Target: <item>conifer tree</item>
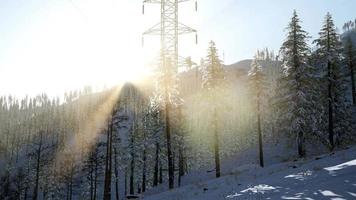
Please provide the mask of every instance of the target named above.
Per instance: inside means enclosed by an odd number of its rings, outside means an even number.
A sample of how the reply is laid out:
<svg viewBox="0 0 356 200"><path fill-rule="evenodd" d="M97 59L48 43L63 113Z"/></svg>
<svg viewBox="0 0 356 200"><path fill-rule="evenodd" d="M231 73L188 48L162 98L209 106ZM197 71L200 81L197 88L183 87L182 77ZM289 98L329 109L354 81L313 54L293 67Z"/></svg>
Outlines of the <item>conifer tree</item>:
<svg viewBox="0 0 356 200"><path fill-rule="evenodd" d="M216 177L220 177L221 174L220 169L219 134L218 131L218 105L217 98L222 90L223 83L225 82L225 73L220 58L219 60L217 49L215 44L212 40L209 44L208 53L205 63L206 63L203 69L202 86L205 91L207 96L207 100L209 104L209 112L211 113L212 119L213 140L214 144L214 153Z"/></svg>
<svg viewBox="0 0 356 200"><path fill-rule="evenodd" d="M330 12L326 14L324 23L320 32L319 33L319 38L314 41L317 46L317 51L318 57L322 60L324 75L323 79L327 84L327 89L328 131L328 138L331 150L333 150L335 146L335 138L339 143L340 138L340 134L350 128L349 124L348 115L348 101L345 96L347 89L344 77L344 73L345 69L341 62L342 45L331 15Z"/></svg>
<svg viewBox="0 0 356 200"><path fill-rule="evenodd" d="M266 82L265 80L266 78L261 65L257 62L257 58L256 56L251 65L251 68L248 74L249 77L251 90L253 94L254 103L256 107L257 121L257 131L258 135L259 153L259 158L260 166L263 167L264 165L263 153L262 136L261 123L262 125L261 119L261 115L263 104L263 99L266 88Z"/></svg>
<svg viewBox="0 0 356 200"><path fill-rule="evenodd" d="M346 61L347 65L348 65L351 83L352 101L354 106L355 104L356 106L356 91L355 78L355 74L356 56L356 49L352 41L351 36L348 36L345 43L344 54Z"/></svg>
<svg viewBox="0 0 356 200"><path fill-rule="evenodd" d="M308 132L311 131L314 123L312 119L308 116L313 109L312 97L313 93L310 81L314 79L311 76L312 67L307 64L307 59L309 51L307 44L307 34L300 25L300 20L295 10L287 28L288 32L287 37L280 50L283 64L282 67L283 74L279 81L279 93L277 97L278 121L280 131L291 134L292 136L296 136L297 140L298 155L301 157L305 156L305 137Z"/></svg>

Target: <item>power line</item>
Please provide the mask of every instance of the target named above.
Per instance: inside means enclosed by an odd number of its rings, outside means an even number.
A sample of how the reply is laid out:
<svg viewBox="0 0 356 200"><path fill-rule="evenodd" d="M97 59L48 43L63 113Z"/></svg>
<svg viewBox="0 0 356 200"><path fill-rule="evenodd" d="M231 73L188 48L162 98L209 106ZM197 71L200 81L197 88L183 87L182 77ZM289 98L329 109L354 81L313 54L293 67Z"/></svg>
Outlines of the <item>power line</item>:
<svg viewBox="0 0 356 200"><path fill-rule="evenodd" d="M72 0L68 0L72 7L74 7L74 8L79 14L80 15L86 20L88 20L88 18L82 11Z"/></svg>

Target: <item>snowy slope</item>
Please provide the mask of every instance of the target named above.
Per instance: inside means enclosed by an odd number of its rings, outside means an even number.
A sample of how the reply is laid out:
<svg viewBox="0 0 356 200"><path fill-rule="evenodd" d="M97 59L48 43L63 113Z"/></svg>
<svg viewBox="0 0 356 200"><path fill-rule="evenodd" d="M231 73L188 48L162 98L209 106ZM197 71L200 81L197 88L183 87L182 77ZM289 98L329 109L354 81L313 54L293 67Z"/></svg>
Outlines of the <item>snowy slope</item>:
<svg viewBox="0 0 356 200"><path fill-rule="evenodd" d="M233 173L222 177L218 179L213 179L189 185L170 191L150 196L146 195L145 200L187 200L192 199L196 200L225 199L356 199L356 146L349 149L342 150L332 154L328 154L304 160L299 160L271 165L265 168L260 168L259 166L251 164L236 168Z"/></svg>

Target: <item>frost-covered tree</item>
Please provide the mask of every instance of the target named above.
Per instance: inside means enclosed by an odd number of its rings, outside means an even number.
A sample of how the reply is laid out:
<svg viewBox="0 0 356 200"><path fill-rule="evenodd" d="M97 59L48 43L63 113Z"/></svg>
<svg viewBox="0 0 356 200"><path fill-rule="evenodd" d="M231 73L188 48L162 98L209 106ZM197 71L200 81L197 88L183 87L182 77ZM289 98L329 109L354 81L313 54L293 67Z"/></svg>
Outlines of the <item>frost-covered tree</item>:
<svg viewBox="0 0 356 200"><path fill-rule="evenodd" d="M346 39L344 46L344 55L346 62L347 65L349 69L349 74L351 82L350 81L351 86L352 98L353 105L356 105L356 89L355 76L356 68L355 70L356 62L356 48L352 41L351 36L348 36Z"/></svg>
<svg viewBox="0 0 356 200"><path fill-rule="evenodd" d="M314 103L312 100L313 93L311 81L313 80L312 73L312 67L307 62L309 50L307 43L307 33L302 28L300 24L300 20L295 10L287 29L288 30L287 37L280 50L280 53L282 57L283 67L282 65L283 74L279 81L279 86L277 100L278 118L279 127L280 131L287 133L297 138L298 155L302 157L305 156L305 140L306 134L310 132L315 124L314 119L310 117L312 112Z"/></svg>
<svg viewBox="0 0 356 200"><path fill-rule="evenodd" d="M259 158L260 166L263 167L264 165L263 153L262 136L262 125L261 118L263 106L263 101L267 87L266 86L266 77L263 71L262 67L258 62L257 57L255 57L255 58L252 62L251 67L248 74L250 83L250 87L254 104L256 109L257 123L257 129L259 152Z"/></svg>
<svg viewBox="0 0 356 200"><path fill-rule="evenodd" d="M216 177L220 177L221 172L220 171L219 139L218 126L219 126L218 121L218 115L219 103L217 99L218 95L220 95L224 85L225 79L225 72L222 64L219 58L217 49L215 43L211 41L208 48L207 55L202 71L202 87L206 95L206 99L204 100L208 102L208 110L212 117L212 123L214 149L214 153Z"/></svg>
<svg viewBox="0 0 356 200"><path fill-rule="evenodd" d="M317 46L316 52L321 60L322 66L324 72L322 75L323 82L327 85L326 89L327 97L326 96L327 101L328 127L328 138L331 151L335 146L335 140L339 142L341 135L346 132L351 127L349 123L350 112L349 103L346 97L347 91L346 83L344 78L345 72L345 67L342 63L342 44L340 40L340 37L337 32L331 14L327 13L324 23L319 34L319 38L314 41Z"/></svg>
<svg viewBox="0 0 356 200"><path fill-rule="evenodd" d="M176 120L177 113L176 115L177 108L183 103L178 90L178 84L177 69L172 58L168 57L162 58L157 71L157 75L156 90L154 96L155 101L159 103L162 116L164 120L164 133L166 141L166 146L168 166L168 180L169 188L172 189L174 188L174 143L176 142L174 139L174 133L178 131L175 129L174 124Z"/></svg>

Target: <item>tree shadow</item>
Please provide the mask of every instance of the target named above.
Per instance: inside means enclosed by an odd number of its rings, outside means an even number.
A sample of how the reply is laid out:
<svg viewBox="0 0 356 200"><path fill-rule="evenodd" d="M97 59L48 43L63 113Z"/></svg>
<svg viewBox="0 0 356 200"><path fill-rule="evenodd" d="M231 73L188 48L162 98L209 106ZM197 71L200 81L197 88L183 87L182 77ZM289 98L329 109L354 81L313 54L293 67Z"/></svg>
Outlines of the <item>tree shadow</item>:
<svg viewBox="0 0 356 200"><path fill-rule="evenodd" d="M356 199L356 159L347 162L323 168L316 168L310 169L303 167L300 169L295 169L296 173L292 173L286 176L285 174L275 174L259 181L255 185L247 186L238 192L232 192L224 197L227 199L311 199L331 199L335 200L350 199Z"/></svg>

